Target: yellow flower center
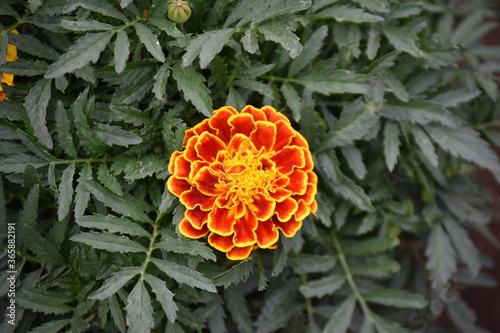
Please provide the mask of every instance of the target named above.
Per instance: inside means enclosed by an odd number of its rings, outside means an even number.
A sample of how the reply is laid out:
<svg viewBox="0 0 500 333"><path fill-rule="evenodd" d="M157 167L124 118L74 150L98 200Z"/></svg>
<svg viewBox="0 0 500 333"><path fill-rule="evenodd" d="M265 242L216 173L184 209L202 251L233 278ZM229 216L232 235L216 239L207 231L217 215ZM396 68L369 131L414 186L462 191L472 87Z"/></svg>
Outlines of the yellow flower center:
<svg viewBox="0 0 500 333"><path fill-rule="evenodd" d="M222 179L223 184L219 185L224 187L226 191L226 198L230 198L235 205L241 202L248 204L253 201L253 196L257 194L270 189L276 176L275 171L264 166L262 159L271 155L262 151L257 151L255 148L251 149L248 144L243 143L226 158L222 164L223 165L224 175Z"/></svg>

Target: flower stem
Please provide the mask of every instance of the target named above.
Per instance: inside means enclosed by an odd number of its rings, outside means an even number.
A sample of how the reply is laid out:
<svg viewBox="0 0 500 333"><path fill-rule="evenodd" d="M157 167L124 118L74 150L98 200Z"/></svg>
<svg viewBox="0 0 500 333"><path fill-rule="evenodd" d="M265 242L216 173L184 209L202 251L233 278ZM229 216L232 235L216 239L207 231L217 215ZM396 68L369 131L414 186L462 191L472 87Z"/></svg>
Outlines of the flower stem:
<svg viewBox="0 0 500 333"><path fill-rule="evenodd" d="M332 229L331 235L334 247L337 253L338 258L345 275L347 281L350 287L361 307L365 316L369 318L373 322L375 321L368 306L366 302L362 296L354 280L343 251L337 236L336 230Z"/></svg>
<svg viewBox="0 0 500 333"><path fill-rule="evenodd" d="M146 258L143 263L141 269L140 275L141 277L141 281L144 281L144 278L146 273L147 267L151 260L153 249L154 251L154 246L156 239L156 238L159 234L158 230L159 220L161 219L162 215L163 214L159 214L157 217L153 226L152 236L149 243L148 250L146 253Z"/></svg>

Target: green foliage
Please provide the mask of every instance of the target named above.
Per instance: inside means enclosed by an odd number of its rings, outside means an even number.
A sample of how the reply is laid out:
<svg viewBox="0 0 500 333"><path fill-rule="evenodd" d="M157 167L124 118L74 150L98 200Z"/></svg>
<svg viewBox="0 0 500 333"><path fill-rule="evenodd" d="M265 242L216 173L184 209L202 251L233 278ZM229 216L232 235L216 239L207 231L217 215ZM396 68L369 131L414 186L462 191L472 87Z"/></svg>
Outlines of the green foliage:
<svg viewBox="0 0 500 333"><path fill-rule="evenodd" d="M453 289L454 281L466 285L490 287L497 283L481 269L489 262L469 238L468 229L476 229L495 245L499 243L487 232L489 197L475 179L478 168L490 169L498 178L500 166L495 150L500 144L498 129L498 46L483 45L483 37L496 26L486 19L500 15L499 7L487 1L472 2L360 0L190 1L193 16L181 25L166 19L168 1L150 0L6 0L0 4L0 72L15 74L14 86L1 85L8 99L0 101L0 236L2 243L0 286L2 305L9 301L7 271L16 271L16 326L9 324L5 315L0 332L336 332L409 332L422 329L418 317L421 313L430 332L446 330L429 319L440 315L429 304L439 302L457 330L465 332L486 332L475 324L475 313ZM212 109L227 105L239 108L245 105L271 105L285 114L309 142L318 176L318 214L308 217L295 237L281 239L276 250L258 250L243 262L232 262L200 240L190 240L178 234L177 226L185 211L165 186L170 155L182 147L185 131L212 114ZM9 224L15 226L16 248L14 265L9 260ZM6 62L8 43L17 47L18 61Z"/></svg>

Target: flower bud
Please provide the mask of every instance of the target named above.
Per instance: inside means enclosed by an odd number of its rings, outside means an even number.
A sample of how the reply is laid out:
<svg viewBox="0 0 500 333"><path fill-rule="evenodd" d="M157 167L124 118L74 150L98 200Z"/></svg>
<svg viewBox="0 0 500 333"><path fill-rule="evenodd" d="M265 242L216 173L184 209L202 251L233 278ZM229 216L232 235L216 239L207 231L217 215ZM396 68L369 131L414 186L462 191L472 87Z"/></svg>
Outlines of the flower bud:
<svg viewBox="0 0 500 333"><path fill-rule="evenodd" d="M187 1L183 1L171 0L168 6L168 18L172 21L176 23L183 23L187 21L191 15L191 10Z"/></svg>

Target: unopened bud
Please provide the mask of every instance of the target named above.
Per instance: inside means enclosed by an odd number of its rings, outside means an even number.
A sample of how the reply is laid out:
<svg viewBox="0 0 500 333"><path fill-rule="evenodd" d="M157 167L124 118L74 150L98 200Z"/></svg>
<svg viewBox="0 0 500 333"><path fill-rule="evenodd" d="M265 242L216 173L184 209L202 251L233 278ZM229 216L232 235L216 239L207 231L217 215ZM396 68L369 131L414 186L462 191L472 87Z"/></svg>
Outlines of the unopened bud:
<svg viewBox="0 0 500 333"><path fill-rule="evenodd" d="M176 23L183 23L187 21L191 15L191 10L187 1L183 1L171 0L168 6L168 18L172 21Z"/></svg>

